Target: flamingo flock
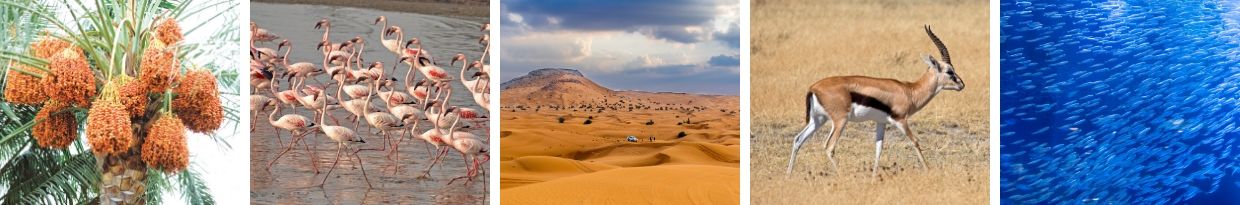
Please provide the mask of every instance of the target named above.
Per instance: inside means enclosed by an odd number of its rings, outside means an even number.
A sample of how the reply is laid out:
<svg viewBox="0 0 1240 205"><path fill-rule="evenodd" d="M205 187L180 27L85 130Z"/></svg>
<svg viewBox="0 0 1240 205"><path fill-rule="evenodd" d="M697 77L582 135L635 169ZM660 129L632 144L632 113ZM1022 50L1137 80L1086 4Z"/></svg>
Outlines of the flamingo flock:
<svg viewBox="0 0 1240 205"><path fill-rule="evenodd" d="M360 152L367 151L385 152L389 163L405 164L426 163L418 179L429 179L433 168L454 150L464 159L465 170L446 184L462 180L469 184L486 171L482 167L489 159L488 137L474 134L468 130L490 130L484 113L489 111L489 66L485 63L489 48L488 24L480 28L479 48L483 52L481 56L454 55L447 67L441 67L418 37L408 36L401 27L389 24L386 17L380 15L374 22L381 44L392 56L363 56L367 39L360 36L334 42L331 35L332 22L325 18L316 22L314 28L323 32L318 42L291 42L251 21L251 115L256 117L270 109L267 122L276 133L277 142L284 148L267 166L268 172L284 154L300 146L308 155L310 166L316 174L320 174L318 156L312 147L321 134L336 143L336 156L319 186L325 184L343 156L348 161L355 161L367 183L371 187ZM314 45L323 58L320 62L289 62L295 45ZM406 138L413 143L423 143L428 155L403 162L398 151ZM464 86L479 110L453 104L453 86ZM332 111L342 107L349 115L338 119ZM290 133L291 138L288 142L281 139L281 131ZM461 65L457 76L446 69L456 68L458 61ZM379 61L367 62L363 59L394 59L389 63ZM258 46L276 42L276 49ZM323 75L331 76L329 81L318 80ZM299 110L307 111L313 115L295 114ZM393 77L404 71L403 78ZM252 133L258 127L251 126Z"/></svg>

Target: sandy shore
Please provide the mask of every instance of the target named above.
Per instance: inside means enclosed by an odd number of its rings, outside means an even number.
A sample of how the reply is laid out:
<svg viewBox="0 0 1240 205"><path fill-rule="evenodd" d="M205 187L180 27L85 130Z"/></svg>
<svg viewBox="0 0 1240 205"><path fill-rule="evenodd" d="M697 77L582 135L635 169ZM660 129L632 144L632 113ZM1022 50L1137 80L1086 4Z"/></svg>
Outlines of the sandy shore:
<svg viewBox="0 0 1240 205"><path fill-rule="evenodd" d="M252 2L295 4L302 4L355 7L400 12L410 12L431 15L459 17L473 19L489 19L489 1L481 0L459 0L451 2L443 2L427 0L256 0Z"/></svg>
<svg viewBox="0 0 1240 205"><path fill-rule="evenodd" d="M989 75L987 2L975 0L953 1L840 0L824 1L792 0L761 0L753 2L752 109L751 202L755 204L984 204L988 202L989 106ZM911 130L917 134L929 168L920 167L912 143L894 127L888 125L877 179L870 177L874 156L874 122L848 123L834 153L840 170L831 170L824 146L828 131L821 130L802 147L792 174L785 174L794 137L805 125L805 93L810 84L827 76L860 75L911 81L927 69L919 54L939 55L922 29L928 23L950 50L956 71L969 85L961 92L943 91L922 110L909 118Z"/></svg>

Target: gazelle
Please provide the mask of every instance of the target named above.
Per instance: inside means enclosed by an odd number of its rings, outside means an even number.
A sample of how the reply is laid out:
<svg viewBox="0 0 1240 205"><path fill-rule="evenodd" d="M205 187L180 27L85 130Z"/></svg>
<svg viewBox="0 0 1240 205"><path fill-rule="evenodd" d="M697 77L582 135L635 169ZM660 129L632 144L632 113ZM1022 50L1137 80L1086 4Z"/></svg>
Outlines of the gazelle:
<svg viewBox="0 0 1240 205"><path fill-rule="evenodd" d="M906 121L909 117L922 109L942 90L960 91L965 87L965 83L955 72L947 49L940 39L932 32L930 26L926 24L925 31L940 52L942 60L936 60L932 56L923 54L923 60L929 67L915 82L904 82L893 79L874 78L863 76L840 76L824 78L811 85L806 95L806 126L796 137L792 148L788 167L786 173L790 175L794 167L798 149L826 122L831 122L832 127L825 148L833 170L839 170L833 157L833 152L845 126L848 121L861 122L873 120L876 124L875 161L873 165L872 176L876 177L883 142L885 125L891 124L900 129L913 143L922 167L927 167L916 137L910 130Z"/></svg>

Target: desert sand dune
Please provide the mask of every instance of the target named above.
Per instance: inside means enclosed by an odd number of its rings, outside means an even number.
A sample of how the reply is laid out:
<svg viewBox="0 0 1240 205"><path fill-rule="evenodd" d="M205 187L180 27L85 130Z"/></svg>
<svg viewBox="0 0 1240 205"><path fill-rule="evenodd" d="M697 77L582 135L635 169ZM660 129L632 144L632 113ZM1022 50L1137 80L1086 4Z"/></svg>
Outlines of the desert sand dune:
<svg viewBox="0 0 1240 205"><path fill-rule="evenodd" d="M739 204L739 185L736 178L739 174L739 169L731 167L694 165L670 165L660 166L615 169L565 178L513 188L505 188L500 196L503 203L526 204L579 204L583 201L597 202L602 201L617 204ZM564 193L551 198L547 193ZM546 197L526 197L528 196L548 196Z"/></svg>
<svg viewBox="0 0 1240 205"><path fill-rule="evenodd" d="M739 203L739 132L738 97L664 92L615 91L594 83L577 71L566 69L542 69L503 84L501 120L501 184L503 203L528 204L570 204L603 202L621 204L648 204L652 203L697 204ZM637 138L636 142L629 142L629 136Z"/></svg>

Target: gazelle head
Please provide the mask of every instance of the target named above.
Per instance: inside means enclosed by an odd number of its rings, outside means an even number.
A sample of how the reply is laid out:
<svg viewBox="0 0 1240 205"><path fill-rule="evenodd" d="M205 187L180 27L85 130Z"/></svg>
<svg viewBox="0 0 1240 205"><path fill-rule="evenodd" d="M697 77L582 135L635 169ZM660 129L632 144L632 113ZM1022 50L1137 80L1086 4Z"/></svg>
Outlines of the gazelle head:
<svg viewBox="0 0 1240 205"><path fill-rule="evenodd" d="M923 55L923 61L928 64L928 68L935 73L935 86L943 90L950 90L959 91L964 89L965 85L963 80L954 70L948 50L941 40L933 33L929 25L925 25L925 30L929 37L937 47L941 55L942 59L938 60L929 55Z"/></svg>

